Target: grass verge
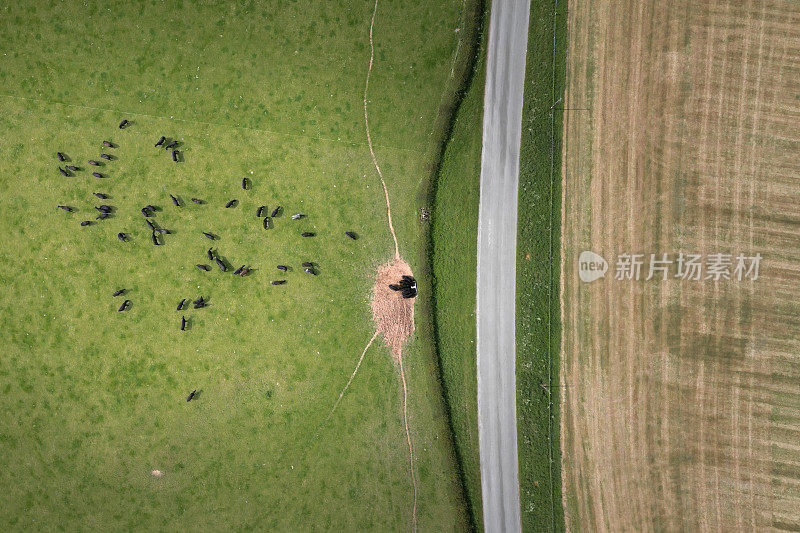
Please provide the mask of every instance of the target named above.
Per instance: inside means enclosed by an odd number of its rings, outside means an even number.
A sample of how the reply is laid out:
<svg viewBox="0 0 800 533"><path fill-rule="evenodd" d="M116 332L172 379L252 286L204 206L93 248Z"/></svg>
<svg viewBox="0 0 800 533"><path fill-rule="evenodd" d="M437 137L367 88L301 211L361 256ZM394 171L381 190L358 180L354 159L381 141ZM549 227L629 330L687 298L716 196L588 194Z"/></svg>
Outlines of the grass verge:
<svg viewBox="0 0 800 533"><path fill-rule="evenodd" d="M560 336L559 283L560 211L560 178L562 135L562 104L554 105L563 93L566 44L566 0L554 2L532 2L531 7L526 68L520 161L517 257L517 341L516 364L518 441L521 515L523 531L560 531L564 529L561 488L559 433L558 359Z"/></svg>
<svg viewBox="0 0 800 533"><path fill-rule="evenodd" d="M460 29L462 41L453 68L453 74L439 110L427 159L431 163L418 192L418 206L425 245L420 263L426 266L417 273L417 279L432 289L418 299L417 310L425 320L418 321L434 341L430 348L439 365L438 370L459 468L463 492L466 496L472 529L482 530L482 515L477 423L477 397L475 339L475 290L477 217L479 193L483 94L485 74L486 38L484 23L488 18L489 3L481 0L464 2Z"/></svg>

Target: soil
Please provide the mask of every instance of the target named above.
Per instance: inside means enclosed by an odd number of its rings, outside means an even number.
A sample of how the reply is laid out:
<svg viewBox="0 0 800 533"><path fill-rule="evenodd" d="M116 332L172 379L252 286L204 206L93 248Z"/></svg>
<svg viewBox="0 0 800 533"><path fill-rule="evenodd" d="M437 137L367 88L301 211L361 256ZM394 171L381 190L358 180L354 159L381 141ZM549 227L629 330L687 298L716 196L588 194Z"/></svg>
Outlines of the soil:
<svg viewBox="0 0 800 533"><path fill-rule="evenodd" d="M414 317L413 298L404 299L399 292L391 290L387 285L397 283L403 275L413 275L408 263L396 256L393 261L382 265L377 272L371 300L371 306L373 317L377 330L383 337L385 345L390 348L393 357L397 358L401 356L403 345L414 332Z"/></svg>

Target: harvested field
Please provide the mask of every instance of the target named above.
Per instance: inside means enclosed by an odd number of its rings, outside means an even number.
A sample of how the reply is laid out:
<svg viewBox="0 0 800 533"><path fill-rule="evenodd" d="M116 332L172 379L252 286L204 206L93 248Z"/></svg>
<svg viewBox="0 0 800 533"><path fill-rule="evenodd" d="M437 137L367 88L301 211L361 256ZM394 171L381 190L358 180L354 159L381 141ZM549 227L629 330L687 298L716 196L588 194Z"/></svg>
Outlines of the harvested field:
<svg viewBox="0 0 800 533"><path fill-rule="evenodd" d="M705 530L800 529L800 242L800 163L796 157L800 149L800 3L785 1L630 3L570 1L564 127L562 282L562 435L564 502L569 530ZM655 278L645 282L647 259L641 280L614 280L615 260L619 253L669 254L674 258L680 252L762 255L758 280L688 280ZM578 280L577 257L585 249L601 254L610 264L605 278L587 284Z"/></svg>

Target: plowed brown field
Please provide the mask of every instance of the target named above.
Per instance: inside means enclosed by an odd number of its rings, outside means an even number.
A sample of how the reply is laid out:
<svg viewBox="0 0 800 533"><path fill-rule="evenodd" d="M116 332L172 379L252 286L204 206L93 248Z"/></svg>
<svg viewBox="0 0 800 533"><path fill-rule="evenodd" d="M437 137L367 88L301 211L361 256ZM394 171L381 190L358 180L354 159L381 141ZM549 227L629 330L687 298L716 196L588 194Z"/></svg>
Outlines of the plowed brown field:
<svg viewBox="0 0 800 533"><path fill-rule="evenodd" d="M562 273L563 277L562 430L564 497L569 530L705 530L800 529L800 3L794 1L610 2L603 0L570 0L564 132ZM673 254L680 252L762 255L757 281L614 280L615 259L618 253ZM582 250L592 250L609 261L606 278L585 284L578 279L577 258Z"/></svg>

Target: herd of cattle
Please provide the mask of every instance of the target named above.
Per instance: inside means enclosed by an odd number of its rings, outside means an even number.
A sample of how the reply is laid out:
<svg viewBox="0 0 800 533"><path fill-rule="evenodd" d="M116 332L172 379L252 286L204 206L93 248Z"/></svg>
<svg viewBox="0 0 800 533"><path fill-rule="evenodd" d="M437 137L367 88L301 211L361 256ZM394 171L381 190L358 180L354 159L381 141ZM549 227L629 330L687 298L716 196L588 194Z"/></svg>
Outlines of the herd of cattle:
<svg viewBox="0 0 800 533"><path fill-rule="evenodd" d="M140 209L144 222L151 233L151 243L156 246L165 245L164 238L172 232L162 227L153 219L161 207L149 204ZM233 271L233 275L248 276L254 269L244 263L236 269L212 247L205 252L209 262L213 262L223 272ZM263 220L262 224L265 231L274 227L274 220L282 216L283 206L277 206L267 215L267 206L263 205L256 210L256 217ZM416 281L409 276L404 276L397 285L388 285L392 290L399 291L403 298L413 298L416 294ZM58 165L59 173L65 177L71 177L83 171L82 167L71 164L71 159L63 152L58 151L56 157L64 166ZM87 160L88 165L102 169L106 164L118 159L105 150L118 148L117 144L102 140L103 152L99 157L103 162L92 159ZM166 151L172 150L172 161L181 162L182 158L178 148L181 142L162 136L155 142L155 147L163 146ZM116 211L116 206L103 203L93 207L98 213L95 220L100 221L113 218ZM304 261L300 264L305 273L316 276L318 272L315 263L311 261ZM208 299L202 297L191 301L194 309L200 309L208 306ZM180 197L169 193L172 204L179 209L185 206ZM185 331L190 328L191 321L184 314L181 318L180 330ZM126 298L118 308L119 313L126 311L132 307L132 301ZM131 234L120 231L117 236L120 241L126 243L131 242ZM201 231L202 235L213 241L219 240L219 236L209 231ZM190 306L187 299L182 299L177 306L177 311L182 311ZM108 200L112 198L108 193L94 192L94 196L101 200ZM248 190L252 186L248 177L241 180L241 189ZM237 208L238 200L233 199L224 204L225 209ZM212 268L209 264L199 263L195 267L208 273ZM316 236L315 232L304 231L300 233L300 238L311 238ZM307 217L304 213L296 213L291 216L291 220L297 221ZM74 207L67 205L58 205L60 209L72 213L76 211ZM345 236L356 241L359 235L351 231L345 231ZM113 291L113 297L123 296L127 292L124 288ZM92 175L97 178L107 178L108 174L93 170ZM276 265L277 270L285 273L291 268L287 265ZM287 283L286 279L271 280L271 285L282 285ZM125 129L131 124L127 119L119 123L119 129ZM91 220L84 220L79 224L85 228L96 223ZM206 204L204 200L192 197L191 202L198 205ZM192 399L193 393L187 400Z"/></svg>

